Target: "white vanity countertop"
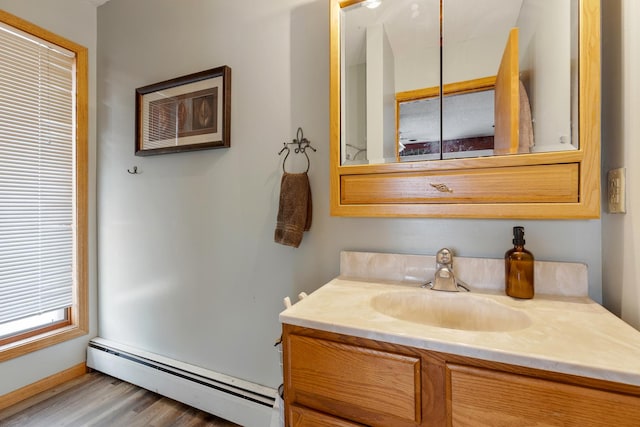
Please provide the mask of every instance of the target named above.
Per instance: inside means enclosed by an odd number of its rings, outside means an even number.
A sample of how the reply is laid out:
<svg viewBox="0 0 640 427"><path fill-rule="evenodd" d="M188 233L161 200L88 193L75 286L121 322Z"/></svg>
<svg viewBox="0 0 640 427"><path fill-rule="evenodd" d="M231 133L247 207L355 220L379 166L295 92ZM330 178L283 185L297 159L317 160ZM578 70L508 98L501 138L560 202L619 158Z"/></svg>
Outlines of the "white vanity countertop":
<svg viewBox="0 0 640 427"><path fill-rule="evenodd" d="M511 308L524 311L531 320L531 325L523 329L505 332L483 332L441 328L397 319L378 312L371 305L372 297L389 292L437 292L398 282L386 282L340 276L281 313L279 318L282 323L425 349L557 372L582 376L640 386L640 332L630 326L587 297L576 297L537 295L531 300L517 300L498 293L473 292L474 296L494 300Z"/></svg>

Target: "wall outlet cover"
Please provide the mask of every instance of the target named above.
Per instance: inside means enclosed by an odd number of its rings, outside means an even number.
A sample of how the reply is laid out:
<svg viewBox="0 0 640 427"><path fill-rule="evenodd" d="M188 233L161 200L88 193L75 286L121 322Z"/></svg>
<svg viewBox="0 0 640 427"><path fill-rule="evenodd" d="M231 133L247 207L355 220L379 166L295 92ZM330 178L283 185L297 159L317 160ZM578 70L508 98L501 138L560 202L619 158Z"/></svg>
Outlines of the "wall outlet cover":
<svg viewBox="0 0 640 427"><path fill-rule="evenodd" d="M608 213L626 213L625 186L625 168L610 169L607 175L607 187L608 209Z"/></svg>

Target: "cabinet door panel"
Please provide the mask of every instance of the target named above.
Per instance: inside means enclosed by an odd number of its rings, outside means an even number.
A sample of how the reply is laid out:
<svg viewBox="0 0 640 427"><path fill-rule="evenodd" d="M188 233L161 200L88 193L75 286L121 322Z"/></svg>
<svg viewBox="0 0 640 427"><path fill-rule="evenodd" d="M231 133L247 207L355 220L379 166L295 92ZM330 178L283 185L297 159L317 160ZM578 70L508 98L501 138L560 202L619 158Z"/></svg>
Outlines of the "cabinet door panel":
<svg viewBox="0 0 640 427"><path fill-rule="evenodd" d="M301 407L300 406L292 405L289 416L290 422L290 427L363 427L363 425L354 423L331 416Z"/></svg>
<svg viewBox="0 0 640 427"><path fill-rule="evenodd" d="M290 395L284 397L291 403L296 403L328 413L341 414L342 417L372 425L388 425L389 420L396 420L393 425L414 425L419 423L421 418L420 373L421 364L419 358L294 335L289 335L285 347L288 370L286 374L287 388Z"/></svg>
<svg viewBox="0 0 640 427"><path fill-rule="evenodd" d="M559 426L592 427L630 427L640 425L640 399L632 396L501 372L458 365L447 364L447 373L449 388L448 392L450 404L449 411L453 427L461 427L534 426L538 427Z"/></svg>

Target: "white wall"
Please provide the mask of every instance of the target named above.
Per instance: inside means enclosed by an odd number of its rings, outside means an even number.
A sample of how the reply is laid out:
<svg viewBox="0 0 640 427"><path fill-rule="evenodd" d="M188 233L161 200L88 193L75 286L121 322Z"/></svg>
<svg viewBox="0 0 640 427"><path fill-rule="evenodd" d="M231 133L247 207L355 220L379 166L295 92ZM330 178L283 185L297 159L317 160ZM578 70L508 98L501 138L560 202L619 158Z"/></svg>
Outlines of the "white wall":
<svg viewBox="0 0 640 427"><path fill-rule="evenodd" d="M496 75L500 62L508 33L501 33L483 37L473 38L464 40L446 41L443 51L443 84L447 84L476 79ZM438 45L417 54L413 51L411 55L396 56L396 91L406 91L424 88L437 87L440 83L440 54Z"/></svg>
<svg viewBox="0 0 640 427"><path fill-rule="evenodd" d="M0 395L4 394L81 363L86 359L86 348L89 338L96 335L97 328L96 251L95 171L96 159L95 141L96 123L96 58L97 36L97 15L95 6L85 0L0 0L0 8L19 17L82 45L89 48L89 264L90 333L85 336L17 358L0 363Z"/></svg>
<svg viewBox="0 0 640 427"><path fill-rule="evenodd" d="M603 10L603 188L606 188L606 172L612 168L625 167L627 183L627 214L604 214L602 220L604 302L608 308L640 330L640 199L636 186L640 186L640 121L638 117L640 110L640 83L637 78L640 73L640 3L636 0L608 0L602 2Z"/></svg>
<svg viewBox="0 0 640 427"><path fill-rule="evenodd" d="M346 76L344 87L345 94L343 103L344 107L343 116L345 118L342 122L349 125L345 126L344 133L347 143L349 144L341 154L342 164L346 164L355 157L355 161L366 161L367 157L366 146L366 102L367 98L366 93L366 63L362 63L346 67L344 72Z"/></svg>
<svg viewBox="0 0 640 427"><path fill-rule="evenodd" d="M394 54L389 41L386 31L382 31L384 35L382 44L383 70L382 88L383 96L383 145L382 149L385 162L395 161L397 155L396 151L397 147L396 140L397 136L396 131L396 106L395 73Z"/></svg>
<svg viewBox="0 0 640 427"><path fill-rule="evenodd" d="M574 149L571 144L571 89L572 67L577 66L577 58L572 58L570 36L572 28L566 23L571 22L571 2L552 0L525 0L518 21L519 33L520 75L527 89L532 111L535 145L533 152Z"/></svg>
<svg viewBox="0 0 640 427"><path fill-rule="evenodd" d="M273 341L279 336L278 314L282 309L282 297L315 290L338 273L340 249L429 254L449 245L461 256L502 257L511 244L511 227L519 223L526 227L528 247L540 260L581 261L589 265L591 296L601 299L600 221L541 221L336 218L329 216L329 185L328 2L324 0L281 0L276 2L173 0L112 0L98 9L99 45L99 129L99 317L100 336L272 387L281 382ZM134 156L134 88L224 64L233 68L231 148L142 158ZM314 207L313 224L298 250L273 243L282 159L277 156L283 142L293 138L299 125L319 152L311 154L310 176ZM126 171L136 164L143 173L133 176Z"/></svg>
<svg viewBox="0 0 640 427"><path fill-rule="evenodd" d="M378 23L367 26L366 33L366 134L367 160L371 163L385 163L395 158L395 89L394 85L395 77L393 52L383 24Z"/></svg>

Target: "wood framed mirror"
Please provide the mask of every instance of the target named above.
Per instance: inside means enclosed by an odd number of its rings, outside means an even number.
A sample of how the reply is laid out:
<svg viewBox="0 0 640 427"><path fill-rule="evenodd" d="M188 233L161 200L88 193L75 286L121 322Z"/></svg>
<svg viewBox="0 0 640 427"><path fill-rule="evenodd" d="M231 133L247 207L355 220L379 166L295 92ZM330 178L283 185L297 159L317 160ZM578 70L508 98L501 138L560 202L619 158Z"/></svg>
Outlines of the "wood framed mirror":
<svg viewBox="0 0 640 427"><path fill-rule="evenodd" d="M425 157L410 161L402 161L399 151L404 144L400 138L400 104L394 99L390 151L381 155L393 161L372 162L366 148L360 147L345 129L354 127L348 121L343 99L347 91L344 85L347 55L344 49L346 35L341 30L347 11L361 6L362 1L330 0L330 60L331 214L341 216L375 216L548 219L555 218L598 218L600 213L600 2L596 0L567 0L575 10L575 21L565 23L576 33L575 62L570 65L576 78L569 90L573 93L570 117L564 120L572 126L570 140L565 151L522 150L522 140L526 141L526 131L519 122L522 108L516 108L515 117L495 107L494 125L505 129L496 132L490 155L441 155L436 161ZM515 71L515 82L507 86L506 105L522 101L517 89L529 78L527 66ZM448 67L440 67L440 104L444 105L448 98L446 88L461 82L459 78L451 83L450 74L442 78ZM538 103L532 111L540 117L551 108L551 103ZM367 133L364 139L386 138L387 130ZM446 106L439 109L443 130L449 118ZM540 131L535 144L542 145L549 139ZM555 75L552 71L537 71L538 78ZM500 80L496 69L493 74L485 72L485 78ZM500 50L503 60L508 49L506 39ZM557 23L555 15L547 15L548 21ZM522 0L522 2L542 2L559 0ZM454 130L459 131L458 121L453 120ZM455 0L458 4L467 1L475 4L475 0ZM367 121L378 123L383 121L373 118ZM396 95L411 91L396 90ZM561 134L560 143L568 138ZM445 17L447 1L443 0Z"/></svg>

